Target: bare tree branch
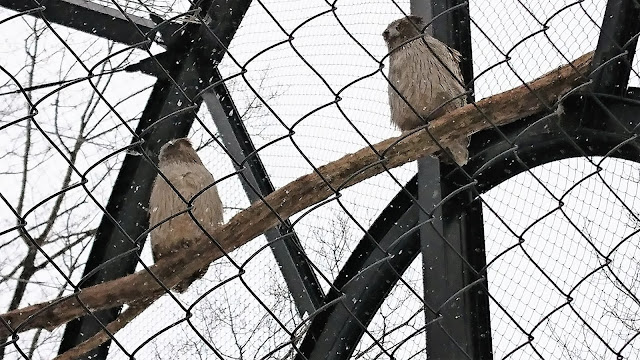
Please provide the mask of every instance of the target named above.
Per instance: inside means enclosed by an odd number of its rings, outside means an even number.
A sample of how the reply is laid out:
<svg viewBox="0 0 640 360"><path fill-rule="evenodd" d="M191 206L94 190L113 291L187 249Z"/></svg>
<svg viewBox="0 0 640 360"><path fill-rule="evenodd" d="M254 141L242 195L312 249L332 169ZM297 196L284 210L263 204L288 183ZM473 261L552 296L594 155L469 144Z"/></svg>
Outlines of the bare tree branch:
<svg viewBox="0 0 640 360"><path fill-rule="evenodd" d="M106 326L107 332L103 330L94 335L90 338L54 358L53 360L73 360L85 354L109 340L110 340L112 334L114 334L123 328L140 314L154 301L159 297L147 300L134 304L119 315L117 319L110 323Z"/></svg>
<svg viewBox="0 0 640 360"><path fill-rule="evenodd" d="M285 219L334 195L335 191L348 187L387 170L436 152L440 149L426 131L419 131L402 139L392 138L374 145L375 151L368 147L323 166L316 172L301 177L276 191L267 197L265 202L258 202L236 215L226 224L211 234L228 252L248 242L278 223L278 217ZM1 317L17 332L40 328L51 330L75 318L86 315L85 307L94 311L111 308L125 304L150 303L167 291L150 273L154 274L169 288L222 256L223 252L208 239L197 239L196 243L190 248L163 259L148 269L131 275L81 290L74 295L8 312ZM440 118L433 120L429 128L430 133L445 146L458 138L494 126L504 125L547 109L548 104L553 104L564 94L587 80L585 75L589 69L592 53L582 56L569 65L561 67L527 84L458 109ZM11 334L8 328L0 328L0 338Z"/></svg>

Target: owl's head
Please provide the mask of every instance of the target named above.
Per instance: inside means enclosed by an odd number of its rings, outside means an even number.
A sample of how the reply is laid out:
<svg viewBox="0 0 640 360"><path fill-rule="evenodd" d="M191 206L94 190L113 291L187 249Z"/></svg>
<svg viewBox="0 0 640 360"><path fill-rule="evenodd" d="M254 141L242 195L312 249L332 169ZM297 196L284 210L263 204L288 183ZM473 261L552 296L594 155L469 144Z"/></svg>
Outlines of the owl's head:
<svg viewBox="0 0 640 360"><path fill-rule="evenodd" d="M201 160L197 154L188 138L180 138L178 139L170 140L161 147L159 155L159 162L160 164L168 162L181 162L202 164Z"/></svg>
<svg viewBox="0 0 640 360"><path fill-rule="evenodd" d="M420 30L422 30L425 26L424 20L418 16L410 15L394 21L388 25L382 34L383 37L388 46L390 52L408 40L421 34Z"/></svg>

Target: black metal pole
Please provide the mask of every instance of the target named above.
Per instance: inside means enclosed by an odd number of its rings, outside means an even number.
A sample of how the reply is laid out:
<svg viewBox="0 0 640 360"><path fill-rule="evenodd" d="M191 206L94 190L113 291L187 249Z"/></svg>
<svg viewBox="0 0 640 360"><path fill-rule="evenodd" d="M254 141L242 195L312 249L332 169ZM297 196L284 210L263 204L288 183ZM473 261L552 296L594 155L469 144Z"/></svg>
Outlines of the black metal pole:
<svg viewBox="0 0 640 360"><path fill-rule="evenodd" d="M483 229L482 207L479 200L474 200L475 191L471 189L464 191L443 204L439 205L444 197L471 181L455 171L455 167L440 163L431 156L418 160L418 198L424 210L433 211L433 222L422 226L420 235L422 247L426 327L426 354L429 359L492 359L492 352L488 294L482 289L487 287L486 274L479 275L486 263ZM462 56L461 68L467 89L472 91L473 67L471 47L469 4L460 0L412 0L411 13L422 17L428 22L434 20L428 29L434 37L460 52ZM482 277L486 279L483 283L470 287L467 286ZM421 221L427 220L429 214L420 213ZM453 171L457 176L443 177ZM473 102L473 96L469 95L468 100ZM455 294L462 289L466 289L461 293Z"/></svg>
<svg viewBox="0 0 640 360"><path fill-rule="evenodd" d="M592 64L592 70L604 66L592 75L593 85L592 90L597 93L604 93L621 96L626 95L626 89L638 40L637 36L640 31L640 5L637 1L625 0L608 0L599 37ZM613 61L608 61L624 53L628 54Z"/></svg>
<svg viewBox="0 0 640 360"><path fill-rule="evenodd" d="M640 5L637 1L627 0L608 0L597 45L592 62L591 86L587 88L583 114L581 121L585 127L601 129L629 131L629 126L617 119L609 117L602 107L599 95L604 94L618 96L627 96L627 87L638 40L638 35L640 31Z"/></svg>

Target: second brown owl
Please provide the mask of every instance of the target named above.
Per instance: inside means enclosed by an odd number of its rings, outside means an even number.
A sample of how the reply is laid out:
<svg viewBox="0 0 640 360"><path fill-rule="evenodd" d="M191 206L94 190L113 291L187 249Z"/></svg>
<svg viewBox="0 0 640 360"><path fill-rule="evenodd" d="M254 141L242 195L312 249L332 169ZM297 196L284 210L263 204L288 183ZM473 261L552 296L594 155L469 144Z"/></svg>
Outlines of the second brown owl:
<svg viewBox="0 0 640 360"><path fill-rule="evenodd" d="M391 110L391 120L402 131L408 131L426 124L415 112L423 118L429 121L466 104L462 79L460 67L460 53L434 38L419 31L425 27L423 19L416 16L407 16L391 23L383 33L383 37L388 46L390 66L388 79L390 83L388 91ZM448 146L447 150L456 163L462 166L468 161L468 139L464 138ZM448 160L448 156L444 155L443 159Z"/></svg>
<svg viewBox="0 0 640 360"><path fill-rule="evenodd" d="M157 176L151 193L149 210L151 227L164 222L150 232L153 257L156 262L163 257L189 247L195 240L206 236L187 212L179 213L187 209L187 204L176 193L176 189L186 201L190 201L195 195L199 194L193 201L192 214L209 234L222 223L223 207L215 186L207 187L214 183L214 179L212 175L205 167L188 139L182 138L167 142L160 150L158 168L175 189L172 188L162 176ZM175 290L182 293L191 283L204 275L207 269L202 269L197 273L175 286ZM170 218L177 213L181 215ZM199 192L206 188L204 192Z"/></svg>

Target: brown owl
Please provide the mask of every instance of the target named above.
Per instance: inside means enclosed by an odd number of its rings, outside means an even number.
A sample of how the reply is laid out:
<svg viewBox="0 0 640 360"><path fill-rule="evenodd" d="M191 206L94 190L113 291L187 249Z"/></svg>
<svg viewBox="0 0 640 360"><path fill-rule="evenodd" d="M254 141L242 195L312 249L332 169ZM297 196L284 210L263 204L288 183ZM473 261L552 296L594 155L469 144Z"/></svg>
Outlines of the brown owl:
<svg viewBox="0 0 640 360"><path fill-rule="evenodd" d="M214 183L214 179L212 175L204 166L198 155L186 137L167 142L160 150L158 168L186 201L190 201L195 195L208 186ZM197 238L206 236L193 220L189 214L185 212L163 223L151 231L151 241L153 257L156 262L164 256L190 246ZM175 214L186 209L187 205L159 174L155 180L150 199L150 226L154 226ZM192 213L205 230L210 233L222 223L222 204L215 186L211 186L197 196L193 201ZM184 292L192 282L202 277L207 269L201 270L190 278L176 285L175 290L179 292Z"/></svg>
<svg viewBox="0 0 640 360"><path fill-rule="evenodd" d="M391 23L382 34L390 53L389 57L390 67L388 76L390 84L388 88L392 122L402 131L408 131L426 124L411 109L407 103L421 116L428 121L443 115L448 112L465 105L466 101L465 96L459 96L465 92L463 85L461 71L459 63L461 58L460 53L434 38L428 35L424 35L420 32L426 25L421 17L415 16L407 16ZM464 138L448 146L448 153L461 166L467 163L468 157L468 139ZM444 155L442 159L447 160L449 156Z"/></svg>

